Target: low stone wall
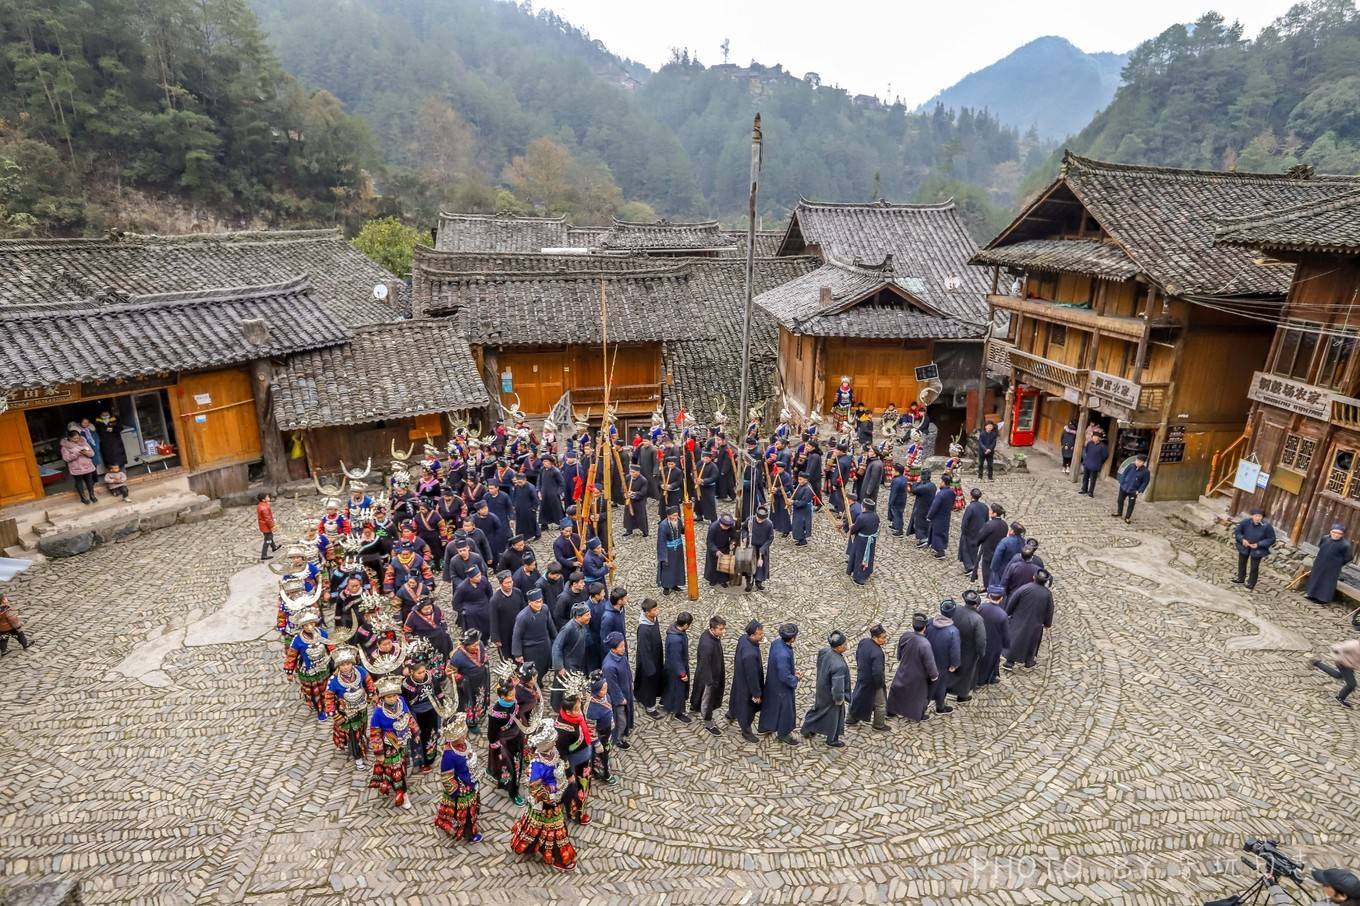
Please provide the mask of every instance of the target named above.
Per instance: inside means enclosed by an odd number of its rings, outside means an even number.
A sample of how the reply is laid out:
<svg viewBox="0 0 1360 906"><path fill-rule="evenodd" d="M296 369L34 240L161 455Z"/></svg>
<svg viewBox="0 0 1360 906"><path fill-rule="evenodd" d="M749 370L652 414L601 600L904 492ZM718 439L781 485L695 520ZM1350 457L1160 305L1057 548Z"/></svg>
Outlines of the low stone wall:
<svg viewBox="0 0 1360 906"><path fill-rule="evenodd" d="M176 524L191 524L218 517L222 514L222 505L220 501L202 498L186 506L183 499L168 501L164 507L151 509L137 513L115 513L102 520L89 525L42 535L37 541L37 550L45 556L57 558L74 556L85 553L97 545L112 543L146 532L167 528Z"/></svg>

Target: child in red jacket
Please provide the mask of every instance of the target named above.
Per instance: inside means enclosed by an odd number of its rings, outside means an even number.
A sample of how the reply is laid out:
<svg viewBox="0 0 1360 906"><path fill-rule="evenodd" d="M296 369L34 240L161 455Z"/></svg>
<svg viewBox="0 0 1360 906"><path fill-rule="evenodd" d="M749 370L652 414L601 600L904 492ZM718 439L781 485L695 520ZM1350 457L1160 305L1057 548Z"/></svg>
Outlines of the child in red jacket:
<svg viewBox="0 0 1360 906"><path fill-rule="evenodd" d="M270 494L262 492L257 495L257 522L259 530L263 536L260 560L270 560L273 553L281 547L274 541L275 519L272 511Z"/></svg>

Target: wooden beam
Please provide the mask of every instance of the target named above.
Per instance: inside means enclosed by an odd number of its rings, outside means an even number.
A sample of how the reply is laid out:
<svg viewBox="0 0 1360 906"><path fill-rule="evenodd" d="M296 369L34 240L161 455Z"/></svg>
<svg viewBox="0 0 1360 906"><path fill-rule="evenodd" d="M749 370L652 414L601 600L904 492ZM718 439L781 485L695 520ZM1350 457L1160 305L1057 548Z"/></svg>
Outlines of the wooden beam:
<svg viewBox="0 0 1360 906"><path fill-rule="evenodd" d="M272 394L272 363L267 359L253 359L250 364L255 409L267 482L276 485L288 482L287 456L275 415Z"/></svg>

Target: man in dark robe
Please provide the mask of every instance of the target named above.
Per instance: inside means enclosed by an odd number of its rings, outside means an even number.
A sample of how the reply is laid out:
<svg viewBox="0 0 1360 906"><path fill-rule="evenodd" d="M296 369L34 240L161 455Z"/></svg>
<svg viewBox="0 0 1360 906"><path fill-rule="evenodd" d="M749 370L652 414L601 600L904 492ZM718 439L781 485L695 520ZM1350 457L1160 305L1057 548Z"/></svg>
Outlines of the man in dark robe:
<svg viewBox="0 0 1360 906"><path fill-rule="evenodd" d="M886 629L880 623L871 628L867 636L859 642L856 651L856 681L849 708L848 727L871 719L873 729L881 731L889 730L886 720L886 676L884 646L888 637Z"/></svg>
<svg viewBox="0 0 1360 906"><path fill-rule="evenodd" d="M741 486L742 499L739 508L741 513L748 514L766 505L766 487L764 467L758 455L753 450L749 450L743 458L747 465L742 469Z"/></svg>
<svg viewBox="0 0 1360 906"><path fill-rule="evenodd" d="M792 496L792 517L791 521L792 535L796 546L806 546L812 531L815 495L807 472L798 473Z"/></svg>
<svg viewBox="0 0 1360 906"><path fill-rule="evenodd" d="M483 499L487 504L491 512L497 516L500 521L503 533L506 540L511 535L516 533L512 528L512 521L514 513L514 506L511 494L507 492L512 482L505 482L491 481L487 487L487 492Z"/></svg>
<svg viewBox="0 0 1360 906"><path fill-rule="evenodd" d="M463 535L473 546L474 552L478 554L487 565L494 563L496 555L492 551L490 543L486 534L481 528L477 527L475 515L471 513L466 513L463 519L461 530Z"/></svg>
<svg viewBox="0 0 1360 906"><path fill-rule="evenodd" d="M568 573L580 566L584 553L581 549L581 540L579 535L575 530L573 520L564 517L559 523L559 534L553 543L553 550L554 558Z"/></svg>
<svg viewBox="0 0 1360 906"><path fill-rule="evenodd" d="M977 579L979 556L980 535L989 518L989 507L981 500L982 494L981 489L973 488L970 492L970 501L965 508L961 517L958 558L962 566L963 573L973 580Z"/></svg>
<svg viewBox="0 0 1360 906"><path fill-rule="evenodd" d="M490 557L488 562L494 562L507 547L510 534L505 524L497 514L492 512L487 498L483 497L477 503L475 514L473 518L474 524L485 535L490 551Z"/></svg>
<svg viewBox="0 0 1360 906"><path fill-rule="evenodd" d="M913 498L913 504L906 531L916 539L918 547L924 547L928 543L929 537L928 513L936 491L936 486L932 483L929 470L922 470L919 481L911 487L910 491Z"/></svg>
<svg viewBox="0 0 1360 906"><path fill-rule="evenodd" d="M950 691L960 703L968 702L977 683L978 671L987 646L987 635L985 622L979 612L981 597L975 589L969 589L963 592L963 605L955 610L953 617L960 639L960 661L958 669L950 678Z"/></svg>
<svg viewBox="0 0 1360 906"><path fill-rule="evenodd" d="M929 619L922 613L916 613L913 618L911 631L903 633L897 645L897 668L887 697L886 710L888 715L902 717L919 722L927 719L926 711L930 696L930 686L938 681L939 675L931 646L923 634Z"/></svg>
<svg viewBox="0 0 1360 906"><path fill-rule="evenodd" d="M846 495L854 480L854 460L843 443L837 447L837 455L832 465L828 493L832 509L843 518L846 512Z"/></svg>
<svg viewBox="0 0 1360 906"><path fill-rule="evenodd" d="M677 615L675 623L667 630L665 642L664 686L662 696L662 708L683 724L692 720L686 712L686 705L690 684L690 670L688 630L692 622L692 615L683 610Z"/></svg>
<svg viewBox="0 0 1360 906"><path fill-rule="evenodd" d="M1034 581L1021 587L1007 596L1005 608L1009 616L1010 645L1006 652L1005 669L1014 669L1017 659L1027 668L1034 667L1043 636L1043 630L1052 626L1053 614L1053 600L1051 592L1048 588L1049 573L1041 568L1035 575Z"/></svg>
<svg viewBox="0 0 1360 906"><path fill-rule="evenodd" d="M764 636L763 624L753 619L745 628L743 636L738 640L734 663L734 669L727 718L738 722L743 740L758 743L759 739L752 731L752 723L757 712L761 710L764 690L764 670L761 657L760 645Z"/></svg>
<svg viewBox="0 0 1360 906"><path fill-rule="evenodd" d="M935 559L944 559L956 496L955 492L951 485L951 476L946 472L940 477L938 486L927 513L927 520L929 527L929 545Z"/></svg>
<svg viewBox="0 0 1360 906"><path fill-rule="evenodd" d="M816 667L816 692L813 706L805 714L801 732L804 738L819 734L825 736L827 746L834 748L844 747L845 743L841 739L846 723L846 706L850 696L850 672L844 656L849 641L842 632L837 630L829 633L827 646L818 652Z"/></svg>
<svg viewBox="0 0 1360 906"><path fill-rule="evenodd" d="M603 541L598 537L593 537L586 543L587 551L583 561L581 570L588 585L594 583L606 583L609 571Z"/></svg>
<svg viewBox="0 0 1360 906"><path fill-rule="evenodd" d="M1011 595L1019 588L1032 581L1037 572L1045 566L1042 558L1037 555L1038 540L1026 539L1020 553L1013 558L1001 575L1001 583L1007 596Z"/></svg>
<svg viewBox="0 0 1360 906"><path fill-rule="evenodd" d="M1008 624L1009 619L1002 605L1004 598L1004 588L998 584L987 587L987 600L977 609L983 620L987 637L986 646L979 665L976 685L981 686L999 683L999 672L1001 655L1010 646L1010 637Z"/></svg>
<svg viewBox="0 0 1360 906"><path fill-rule="evenodd" d="M715 615L710 618L708 630L700 634L690 694L690 710L699 712L705 728L711 735L720 736L721 732L713 721L713 711L721 706L726 684L725 661L721 640L725 631L726 621L721 615Z"/></svg>
<svg viewBox="0 0 1360 906"><path fill-rule="evenodd" d="M575 571L568 575L568 583L552 606L552 613L555 624L560 628L565 626L577 604L588 604L589 594L584 576L581 572Z"/></svg>
<svg viewBox="0 0 1360 906"><path fill-rule="evenodd" d="M514 574L523 564L526 556L533 556L532 552L527 546L524 535L514 534L508 540L508 545L497 560L496 567L497 572L507 570Z"/></svg>
<svg viewBox="0 0 1360 906"><path fill-rule="evenodd" d="M649 492L649 484L638 463L634 463L629 467L630 475L626 491L625 509L623 523L624 537L630 536L638 530L644 538L649 536L649 515L647 511L647 500Z"/></svg>
<svg viewBox="0 0 1360 906"><path fill-rule="evenodd" d="M639 472L646 482L646 499L655 499L659 496L657 471L658 465L657 449L649 438L644 435L641 442L635 449L633 455L633 461L639 468Z"/></svg>
<svg viewBox="0 0 1360 906"><path fill-rule="evenodd" d="M815 493L818 493L821 487L823 478L823 458L819 447L814 439L808 438L802 446L800 455L802 459L801 466L796 470L801 474L806 474ZM798 462L797 456L794 463Z"/></svg>
<svg viewBox="0 0 1360 906"><path fill-rule="evenodd" d="M719 471L719 478L716 487L717 496L721 499L730 501L736 498L736 468L732 449L724 436L720 435L715 440L713 448L715 464Z"/></svg>
<svg viewBox="0 0 1360 906"><path fill-rule="evenodd" d="M608 603L606 597L606 589L603 583L593 582L587 585L589 596L587 602L592 616L587 628L590 636L586 658L587 673L597 670L602 666L605 649L600 629Z"/></svg>
<svg viewBox="0 0 1360 906"><path fill-rule="evenodd" d="M940 670L939 679L933 683L930 691L937 715L949 713L954 709L946 703L946 698L953 676L959 668L961 652L960 632L952 620L958 604L952 599L947 599L940 604L939 613L931 619L925 630L926 639L930 643L937 666Z"/></svg>
<svg viewBox="0 0 1360 906"><path fill-rule="evenodd" d="M526 605L523 593L514 585L512 572L504 571L498 575L500 585L491 595L491 640L496 646L503 661L511 658L511 650L514 626L519 613Z"/></svg>
<svg viewBox="0 0 1360 906"><path fill-rule="evenodd" d="M569 451L564 455L565 463L561 469L563 488L563 500L564 506L570 506L578 499L583 492L587 474L580 462L578 454L573 451Z"/></svg>
<svg viewBox="0 0 1360 906"><path fill-rule="evenodd" d="M905 473L905 466L900 463L894 463L892 468L893 476L890 483L888 499L888 516L891 528L891 533L895 536L901 536L904 532L904 516L907 499L909 495L909 482Z"/></svg>
<svg viewBox="0 0 1360 906"><path fill-rule="evenodd" d="M990 561L990 570L985 575L989 584L993 582L1001 582L1006 568L1014 557L1019 554L1024 545L1026 531L1024 525L1018 521L1012 521L1008 527L1008 534L997 544Z"/></svg>
<svg viewBox="0 0 1360 906"><path fill-rule="evenodd" d="M754 557L754 572L746 578L745 591L751 591L753 586L757 590L764 590L764 582L769 578L771 549L775 533L773 525L768 518L768 511L762 506L756 509L754 514L746 523L746 535Z"/></svg>
<svg viewBox="0 0 1360 906"><path fill-rule="evenodd" d="M566 588L567 580L563 574L563 567L555 560L550 560L542 575L537 582L537 586L542 593L545 605L552 614L552 607Z"/></svg>
<svg viewBox="0 0 1360 906"><path fill-rule="evenodd" d="M590 642L588 626L590 619L590 608L585 602L574 604L568 621L558 632L553 642L552 655L552 668L560 679L568 672L588 673L587 661ZM553 682L552 705L554 709L560 709L563 695L560 684Z"/></svg>
<svg viewBox="0 0 1360 906"><path fill-rule="evenodd" d="M666 517L661 523L658 531L657 552L657 583L664 595L684 587L687 583L685 541L684 530L679 517L679 507L672 506L667 509Z"/></svg>
<svg viewBox="0 0 1360 906"><path fill-rule="evenodd" d="M511 636L510 654L517 662L533 664L540 680L551 669L552 645L557 633L556 627L544 602L542 590L534 589L526 593L526 606L516 617Z"/></svg>
<svg viewBox="0 0 1360 906"><path fill-rule="evenodd" d="M470 571L476 570L484 574L489 572L488 566L479 553L474 552L468 538L464 536L455 540L452 545L454 552L446 556L441 575L443 581L455 587L465 579Z"/></svg>
<svg viewBox="0 0 1360 906"><path fill-rule="evenodd" d="M628 592L621 586L616 586L608 593L608 606L604 608L600 616L599 627L599 634L602 639L606 639L612 634L617 632L626 637L626 612ZM605 646L607 650L614 647L606 642Z"/></svg>
<svg viewBox="0 0 1360 906"><path fill-rule="evenodd" d="M528 480L527 476L521 473L515 473L513 481L512 499L516 532L527 539L538 540L541 536L538 514L538 491Z"/></svg>
<svg viewBox="0 0 1360 906"><path fill-rule="evenodd" d="M604 679L607 684L610 703L613 713L612 743L623 750L631 747L625 736L630 735L634 722L634 693L632 672L627 657L627 649L624 632L615 631L606 635L604 641L609 650L604 659L602 670Z"/></svg>
<svg viewBox="0 0 1360 906"><path fill-rule="evenodd" d="M717 486L719 478L718 468L713 459L713 454L709 451L702 451L700 460L700 464L697 471L698 487L698 511L705 521L711 523L717 518Z"/></svg>
<svg viewBox="0 0 1360 906"><path fill-rule="evenodd" d="M780 741L792 746L800 744L792 735L796 720L794 694L800 677L795 670L793 644L799 632L796 624L788 623L779 627L779 638L772 643L762 697L759 731L762 735L775 734Z"/></svg>
<svg viewBox="0 0 1360 906"><path fill-rule="evenodd" d="M557 467L555 456L545 456L538 482L539 510L539 518L542 529L555 529L564 516L563 496L564 492L563 474Z"/></svg>
<svg viewBox="0 0 1360 906"><path fill-rule="evenodd" d="M521 592L527 595L528 591L537 587L542 576L538 568L537 559L532 550L526 550L522 558L520 567L514 571L512 575L513 583Z"/></svg>
<svg viewBox="0 0 1360 906"><path fill-rule="evenodd" d="M658 622L658 602L649 598L643 601L637 631L636 666L634 676L634 687L637 701L652 719L659 719L661 715L656 706L664 680L664 664L663 645Z"/></svg>
<svg viewBox="0 0 1360 906"><path fill-rule="evenodd" d="M719 571L717 562L718 554L730 554L734 552L737 541L737 532L734 518L728 514L723 514L709 526L706 541L706 552L704 570L704 576L710 585L725 585L729 578L727 574Z"/></svg>
<svg viewBox="0 0 1360 906"><path fill-rule="evenodd" d="M1319 604L1329 603L1335 598L1338 581L1343 567L1350 563L1354 556L1350 542L1344 538L1345 526L1341 523L1333 523L1328 534L1319 540L1317 553L1311 569L1305 594L1307 599Z"/></svg>
<svg viewBox="0 0 1360 906"><path fill-rule="evenodd" d="M454 590L451 602L451 609L455 612L457 624L465 629L473 625L480 629L485 628L489 636L489 604L491 596L491 585L487 578L478 570L469 570L465 577ZM486 620L485 625L481 622L474 624L467 623L467 613L471 609L479 621Z"/></svg>
<svg viewBox="0 0 1360 906"><path fill-rule="evenodd" d="M792 534L791 506L794 487L792 478L782 465L776 463L772 464L769 474L770 487L771 519L772 526L777 533L788 538Z"/></svg>
<svg viewBox="0 0 1360 906"><path fill-rule="evenodd" d="M850 540L846 572L856 584L865 585L873 573L877 537L880 525L879 517L876 512L876 502L872 499L865 499L860 505L861 509L850 528L849 536Z"/></svg>
<svg viewBox="0 0 1360 906"><path fill-rule="evenodd" d="M683 498L683 474L676 455L668 455L660 469L659 486L660 498L658 502L659 521L664 520L672 507L677 510Z"/></svg>
<svg viewBox="0 0 1360 906"><path fill-rule="evenodd" d="M876 448L871 445L865 451L866 459L860 481L859 497L861 501L869 499L876 500L884 479L884 465Z"/></svg>

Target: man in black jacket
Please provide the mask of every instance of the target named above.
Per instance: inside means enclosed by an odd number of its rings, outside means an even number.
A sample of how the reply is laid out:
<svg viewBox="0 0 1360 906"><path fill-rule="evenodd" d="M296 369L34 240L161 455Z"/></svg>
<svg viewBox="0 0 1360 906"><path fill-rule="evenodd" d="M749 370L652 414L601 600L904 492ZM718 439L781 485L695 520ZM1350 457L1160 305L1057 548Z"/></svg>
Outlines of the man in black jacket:
<svg viewBox="0 0 1360 906"><path fill-rule="evenodd" d="M700 713L706 730L714 736L723 735L712 719L714 710L722 704L726 680L725 671L725 660L721 640L725 631L726 620L721 616L715 615L710 618L708 630L700 635L691 688L689 710Z"/></svg>
<svg viewBox="0 0 1360 906"><path fill-rule="evenodd" d="M999 436L995 422L987 421L977 436L979 450L978 463L978 478L983 479L985 470L987 480L993 480L993 467L995 453Z"/></svg>
<svg viewBox="0 0 1360 906"><path fill-rule="evenodd" d="M1238 569L1236 578L1232 580L1234 584L1246 584L1246 588L1253 589L1257 583L1260 563L1269 553L1269 549L1277 539L1272 525L1264 519L1263 509L1253 508L1249 514L1249 518L1238 523L1234 531L1234 537L1238 553Z"/></svg>
<svg viewBox="0 0 1360 906"><path fill-rule="evenodd" d="M636 702L644 708L649 717L660 720L661 715L657 707L657 699L662 689L664 661L663 648L660 630L657 621L659 604L653 599L647 598L642 603L642 609L637 630L636 665L634 673L634 690Z"/></svg>

